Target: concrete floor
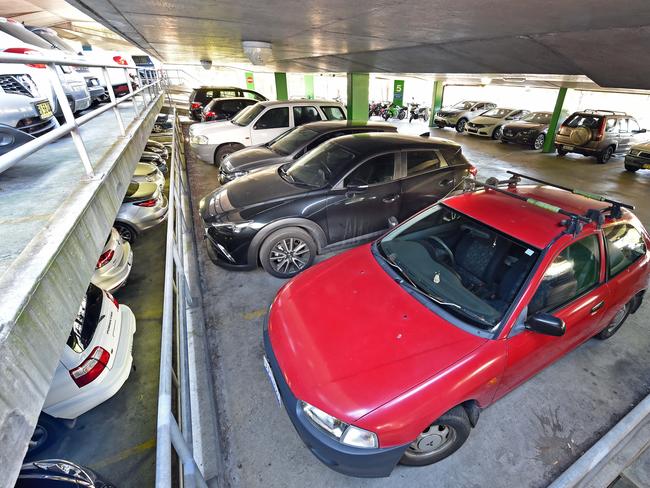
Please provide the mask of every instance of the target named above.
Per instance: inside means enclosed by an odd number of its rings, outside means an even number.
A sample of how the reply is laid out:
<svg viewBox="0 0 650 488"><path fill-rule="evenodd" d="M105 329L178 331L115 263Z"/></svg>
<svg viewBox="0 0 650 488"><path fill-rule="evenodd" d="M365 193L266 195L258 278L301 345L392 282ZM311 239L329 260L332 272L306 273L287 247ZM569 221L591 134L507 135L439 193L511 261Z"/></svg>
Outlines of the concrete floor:
<svg viewBox="0 0 650 488"><path fill-rule="evenodd" d="M209 261L204 246L199 246L199 255L206 320L228 479L232 487L387 487L391 486L482 487L543 487L551 481L650 392L650 338L647 321L650 305L644 305L613 338L605 342L589 341L483 412L468 442L453 456L435 465L422 468L397 467L390 478L374 480L349 478L329 470L306 449L295 432L283 408L279 407L262 366L262 319L270 302L283 282L260 270L249 272L232 272L216 267ZM461 142L467 158L478 167L480 177L503 176L506 169L517 170L561 183L607 194L639 206L637 213L646 225L650 225L650 210L643 205L650 183L650 173L629 174L623 170L620 157L605 165L595 165L591 159L571 156L561 159L515 146L458 134L454 131L433 129L434 134ZM217 173L214 167L193 158L188 148L190 179L195 209L200 198L217 186ZM400 131L418 134L426 130L425 124L398 124ZM197 237L201 241L201 227L195 210Z"/></svg>
<svg viewBox="0 0 650 488"><path fill-rule="evenodd" d="M134 337L133 354L134 367L127 381L115 396L77 419L75 427L70 430L64 430L58 441L47 449L37 454L33 459L63 458L94 469L121 488L154 487L155 473L155 446L162 311L166 225L161 225L143 233L133 246L134 264L127 284L114 294L119 302L129 306L136 317L137 329Z"/></svg>

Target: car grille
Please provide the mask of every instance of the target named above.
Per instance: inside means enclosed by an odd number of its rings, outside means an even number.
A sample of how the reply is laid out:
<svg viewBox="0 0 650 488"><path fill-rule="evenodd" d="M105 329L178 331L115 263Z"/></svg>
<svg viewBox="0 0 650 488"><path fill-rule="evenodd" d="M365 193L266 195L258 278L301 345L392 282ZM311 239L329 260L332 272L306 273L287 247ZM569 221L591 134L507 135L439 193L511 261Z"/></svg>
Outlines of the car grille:
<svg viewBox="0 0 650 488"><path fill-rule="evenodd" d="M49 119L43 120L39 117L32 117L30 118L26 118L19 121L16 128L22 131L35 137L37 137L48 132L56 127L55 117L50 117Z"/></svg>
<svg viewBox="0 0 650 488"><path fill-rule="evenodd" d="M33 97L33 95L29 89L16 77L19 75L0 75L0 87L5 93L10 94L25 95L23 96Z"/></svg>
<svg viewBox="0 0 650 488"><path fill-rule="evenodd" d="M467 125L472 128L482 128L486 126L482 124L478 124L472 123L471 122L467 124Z"/></svg>
<svg viewBox="0 0 650 488"><path fill-rule="evenodd" d="M650 152L639 152L638 156L643 158L647 158L650 159Z"/></svg>

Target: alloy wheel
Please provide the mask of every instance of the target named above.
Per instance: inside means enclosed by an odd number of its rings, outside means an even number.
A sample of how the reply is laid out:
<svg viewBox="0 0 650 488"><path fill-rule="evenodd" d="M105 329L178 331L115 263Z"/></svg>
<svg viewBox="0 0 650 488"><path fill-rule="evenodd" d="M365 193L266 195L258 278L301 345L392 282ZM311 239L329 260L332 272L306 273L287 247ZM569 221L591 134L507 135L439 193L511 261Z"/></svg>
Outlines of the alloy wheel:
<svg viewBox="0 0 650 488"><path fill-rule="evenodd" d="M127 242L131 242L133 238L133 232L128 227L122 226L121 225L117 227L118 232L122 240Z"/></svg>
<svg viewBox="0 0 650 488"><path fill-rule="evenodd" d="M542 149L543 146L545 141L545 137L544 134L539 134L535 140L534 143L534 149L537 150Z"/></svg>
<svg viewBox="0 0 650 488"><path fill-rule="evenodd" d="M494 129L493 138L496 140L500 140L503 134L503 130L501 126L498 127Z"/></svg>
<svg viewBox="0 0 650 488"><path fill-rule="evenodd" d="M305 268L310 259L311 254L308 246L303 240L293 237L288 237L277 242L271 250L269 259L274 270L279 273L288 274L296 273Z"/></svg>
<svg viewBox="0 0 650 488"><path fill-rule="evenodd" d="M409 445L408 450L413 454L417 456L431 456L441 452L453 445L456 438L456 430L450 426L442 424L433 424L426 429Z"/></svg>

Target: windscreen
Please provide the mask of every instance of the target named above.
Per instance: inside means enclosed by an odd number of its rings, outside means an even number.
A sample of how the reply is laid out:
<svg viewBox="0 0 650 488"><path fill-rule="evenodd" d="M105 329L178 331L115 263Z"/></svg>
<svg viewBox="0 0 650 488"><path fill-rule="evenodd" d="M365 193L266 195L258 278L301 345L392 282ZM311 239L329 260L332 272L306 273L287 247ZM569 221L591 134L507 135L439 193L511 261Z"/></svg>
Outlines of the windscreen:
<svg viewBox="0 0 650 488"><path fill-rule="evenodd" d="M265 108L265 106L260 104L255 104L247 107L241 110L231 121L234 124L241 126L248 126Z"/></svg>
<svg viewBox="0 0 650 488"><path fill-rule="evenodd" d="M545 112L534 112L525 116L520 120L533 123L544 124L549 124L551 117L551 113Z"/></svg>
<svg viewBox="0 0 650 488"><path fill-rule="evenodd" d="M390 233L378 242L378 250L383 259L404 278L404 286L462 319L471 325L488 330L499 324L528 276L539 255L538 251L444 205L437 205Z"/></svg>
<svg viewBox="0 0 650 488"><path fill-rule="evenodd" d="M75 318L71 332L66 344L77 353L83 352L89 345L92 341L95 331L97 327L102 306L103 296L102 290L97 287L90 285L84 298L76 318Z"/></svg>
<svg viewBox="0 0 650 488"><path fill-rule="evenodd" d="M54 33L48 29L38 29L33 32L51 44L56 48L60 50L72 53L76 53L75 52L74 48L59 37Z"/></svg>
<svg viewBox="0 0 650 488"><path fill-rule="evenodd" d="M573 128L581 127L585 127L591 129L598 129L600 126L603 117L598 115L584 114L574 114L567 119L563 125Z"/></svg>
<svg viewBox="0 0 650 488"><path fill-rule="evenodd" d="M508 114L512 112L512 110L510 109L504 109L496 108L491 110L481 115L484 117L501 118L505 118Z"/></svg>
<svg viewBox="0 0 650 488"><path fill-rule="evenodd" d="M462 101L464 102L459 102L452 106L453 109L464 110L469 110L475 103L476 102L468 101Z"/></svg>
<svg viewBox="0 0 650 488"><path fill-rule="evenodd" d="M43 49L52 49L51 45L37 35L29 31L20 23L8 20L0 21L0 30L23 42L24 42Z"/></svg>
<svg viewBox="0 0 650 488"><path fill-rule="evenodd" d="M299 127L283 134L267 145L273 151L282 155L289 155L317 137L319 136L319 133L310 129L303 127Z"/></svg>
<svg viewBox="0 0 650 488"><path fill-rule="evenodd" d="M291 182L317 188L321 188L329 184L336 183L351 166L356 157L355 153L335 143L330 141L319 146L302 157L288 168L285 173L280 174Z"/></svg>

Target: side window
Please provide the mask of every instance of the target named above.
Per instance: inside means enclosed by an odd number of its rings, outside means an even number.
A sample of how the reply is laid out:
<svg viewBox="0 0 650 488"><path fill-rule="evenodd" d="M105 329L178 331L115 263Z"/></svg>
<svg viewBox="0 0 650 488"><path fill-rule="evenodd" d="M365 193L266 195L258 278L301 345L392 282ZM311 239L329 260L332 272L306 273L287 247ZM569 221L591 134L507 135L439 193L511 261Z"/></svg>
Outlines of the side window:
<svg viewBox="0 0 650 488"><path fill-rule="evenodd" d="M530 315L542 311L550 311L572 300L596 285L599 281L600 263L600 253L597 235L591 235L565 248L554 260L547 269L541 282L529 305L528 314Z"/></svg>
<svg viewBox="0 0 650 488"><path fill-rule="evenodd" d="M614 132L614 128L616 127L616 119L614 118L609 118L607 119L606 132Z"/></svg>
<svg viewBox="0 0 650 488"><path fill-rule="evenodd" d="M646 253L646 247L642 237L638 230L631 225L627 224L623 224L604 228L604 234L607 246L609 276L612 277L618 274Z"/></svg>
<svg viewBox="0 0 650 488"><path fill-rule="evenodd" d="M220 110L230 115L233 115L243 108L243 105L241 101L236 99L228 99L220 101Z"/></svg>
<svg viewBox="0 0 650 488"><path fill-rule="evenodd" d="M297 106L293 108L294 122L294 126L302 125L307 123L321 120L321 117L316 108L312 106Z"/></svg>
<svg viewBox="0 0 650 488"><path fill-rule="evenodd" d="M222 98L231 98L236 97L238 96L235 90L220 90L219 97Z"/></svg>
<svg viewBox="0 0 650 488"><path fill-rule="evenodd" d="M619 132L623 133L627 133L628 131L628 119L619 119L618 124L619 128Z"/></svg>
<svg viewBox="0 0 650 488"><path fill-rule="evenodd" d="M340 107L336 106L322 106L321 108L326 116L327 120L344 120L346 119L345 115L343 111Z"/></svg>
<svg viewBox="0 0 650 488"><path fill-rule="evenodd" d="M474 108L475 111L481 111L485 109L485 104L477 104Z"/></svg>
<svg viewBox="0 0 650 488"><path fill-rule="evenodd" d="M424 151L410 151L406 152L407 164L407 177L419 174L443 167L447 167L447 165L439 156L435 151L428 150Z"/></svg>
<svg viewBox="0 0 650 488"><path fill-rule="evenodd" d="M629 125L629 131L631 132L640 130L640 127L636 120L631 118L632 119L628 119Z"/></svg>
<svg viewBox="0 0 650 488"><path fill-rule="evenodd" d="M277 108L271 109L264 113L255 124L254 129L269 129L289 127L289 111L288 107Z"/></svg>
<svg viewBox="0 0 650 488"><path fill-rule="evenodd" d="M364 163L347 176L344 181L344 186L367 186L377 184L386 183L392 181L394 177L395 163L395 154L391 153L374 157Z"/></svg>

